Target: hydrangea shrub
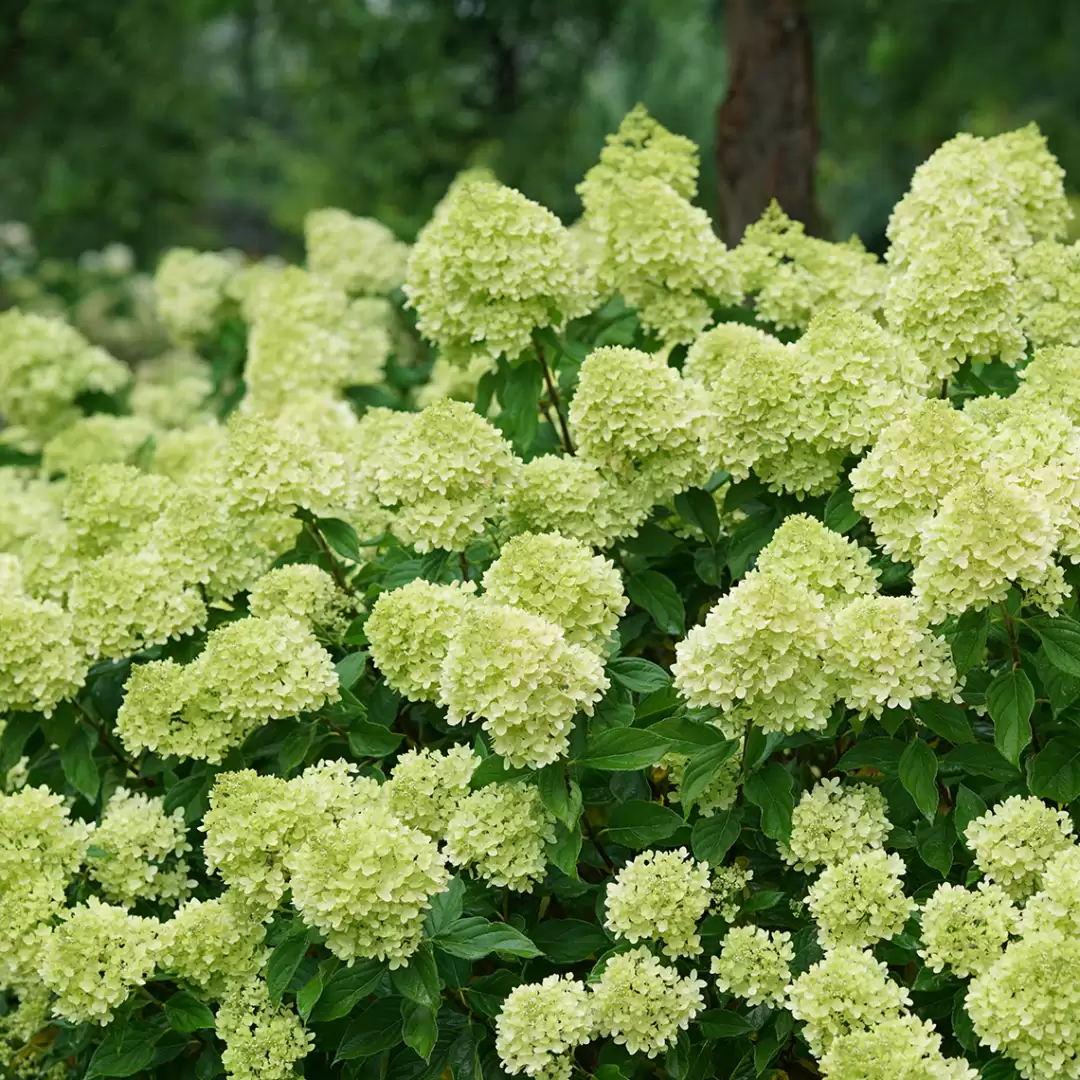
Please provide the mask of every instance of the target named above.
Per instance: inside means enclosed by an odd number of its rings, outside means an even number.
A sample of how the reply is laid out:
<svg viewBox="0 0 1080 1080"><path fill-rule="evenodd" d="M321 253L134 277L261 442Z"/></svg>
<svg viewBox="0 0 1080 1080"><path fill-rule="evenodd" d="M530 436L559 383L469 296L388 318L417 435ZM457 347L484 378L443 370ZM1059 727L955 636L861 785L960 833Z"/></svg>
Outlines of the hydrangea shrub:
<svg viewBox="0 0 1080 1080"><path fill-rule="evenodd" d="M486 173L460 176L411 248L378 222L326 207L308 216L306 265L248 264L235 253L171 251L154 282L169 349L133 370L55 316L12 309L0 319L0 1072L12 1078L455 1080L803 1080L1080 1080L1080 254L1068 243L1063 174L1034 126L993 138L958 135L921 166L890 220L887 258L809 236L775 204L728 250L695 204L698 150L635 108L578 186L585 213L571 226Z"/></svg>

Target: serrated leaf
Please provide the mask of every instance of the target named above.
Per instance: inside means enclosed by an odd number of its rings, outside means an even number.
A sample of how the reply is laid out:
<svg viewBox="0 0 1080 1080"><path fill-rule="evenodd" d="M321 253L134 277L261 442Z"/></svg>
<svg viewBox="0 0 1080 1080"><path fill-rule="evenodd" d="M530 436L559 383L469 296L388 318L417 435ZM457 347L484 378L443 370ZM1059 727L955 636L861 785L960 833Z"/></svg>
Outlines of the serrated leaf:
<svg viewBox="0 0 1080 1080"><path fill-rule="evenodd" d="M747 777L744 786L744 793L748 801L760 808L762 813L761 822L762 831L772 839L786 842L790 839L792 814L794 806L791 784L792 777L780 763L773 762Z"/></svg>
<svg viewBox="0 0 1080 1080"><path fill-rule="evenodd" d="M994 723L995 733L995 744L1003 756L1014 765L1018 765L1023 750L1030 744L1032 737L1030 719L1035 703L1034 689L1027 675L1022 669L1017 668L1005 671L996 676L987 689L987 708Z"/></svg>
<svg viewBox="0 0 1080 1080"><path fill-rule="evenodd" d="M324 989L323 972L320 970L306 982L297 993L296 998L297 1012L303 1020L307 1021L313 1009L318 1002Z"/></svg>
<svg viewBox="0 0 1080 1080"><path fill-rule="evenodd" d="M984 800L975 792L963 784L959 784L956 791L955 828L957 833L962 839L969 823L987 812L987 806Z"/></svg>
<svg viewBox="0 0 1080 1080"><path fill-rule="evenodd" d="M544 767L537 775L537 784L543 804L554 817L569 828L575 827L582 809L581 791L576 782L567 780L564 762L558 761Z"/></svg>
<svg viewBox="0 0 1080 1080"><path fill-rule="evenodd" d="M367 661L367 653L363 651L358 651L347 655L341 660L337 662L335 666L340 686L346 689L351 690L364 674Z"/></svg>
<svg viewBox="0 0 1080 1080"><path fill-rule="evenodd" d="M391 984L406 1000L435 1008L441 999L442 980L438 972L431 944L426 942L410 957L408 965L392 970L390 974Z"/></svg>
<svg viewBox="0 0 1080 1080"><path fill-rule="evenodd" d="M132 1023L125 1018L114 1020L104 1032L104 1036L91 1057L84 1080L91 1080L96 1077L118 1078L131 1076L145 1069L153 1060L157 1043L166 1030L163 1026L144 1023Z"/></svg>
<svg viewBox="0 0 1080 1080"><path fill-rule="evenodd" d="M976 741L970 722L963 709L954 704L935 700L926 700L915 703L914 710L921 722L934 733L952 743L958 745Z"/></svg>
<svg viewBox="0 0 1080 1080"><path fill-rule="evenodd" d="M861 515L853 508L853 493L848 483L844 483L830 495L826 504L823 521L825 525L830 529L841 534L849 533L861 520Z"/></svg>
<svg viewBox="0 0 1080 1080"><path fill-rule="evenodd" d="M697 1016L696 1023L707 1038L712 1039L726 1039L740 1037L752 1033L755 1029L749 1020L737 1013L723 1009L708 1009Z"/></svg>
<svg viewBox="0 0 1080 1080"><path fill-rule="evenodd" d="M668 748L668 741L651 729L631 728L621 728L604 731L590 737L577 764L601 771L624 771L644 768L659 761Z"/></svg>
<svg viewBox="0 0 1080 1080"><path fill-rule="evenodd" d="M685 635L685 609L675 585L665 575L653 570L644 570L630 576L626 584L626 591L630 600L648 613L659 630L663 633L675 636Z"/></svg>
<svg viewBox="0 0 1080 1080"><path fill-rule="evenodd" d="M1069 732L1050 739L1043 748L1028 761L1027 771L1031 794L1063 804L1069 803L1080 796L1080 733Z"/></svg>
<svg viewBox="0 0 1080 1080"><path fill-rule="evenodd" d="M955 665L959 674L964 674L969 670L981 663L985 655L986 645L990 624L989 609L983 609L979 611L967 611L960 616L950 637L950 644Z"/></svg>
<svg viewBox="0 0 1080 1080"><path fill-rule="evenodd" d="M574 879L578 878L577 864L579 860L582 847L582 837L581 828L576 824L569 828L561 822L556 822L556 840L547 845L547 857L550 862L565 874Z"/></svg>
<svg viewBox="0 0 1080 1080"><path fill-rule="evenodd" d="M465 885L459 876L451 877L448 888L430 898L430 908L425 919L425 928L428 935L432 936L439 933L461 917L463 913L465 896Z"/></svg>
<svg viewBox="0 0 1080 1080"><path fill-rule="evenodd" d="M979 775L1005 781L1016 779L1017 769L1008 762L994 746L981 742L956 747L944 757L942 764L955 769L975 775Z"/></svg>
<svg viewBox="0 0 1080 1080"><path fill-rule="evenodd" d="M936 781L938 769L937 757L931 747L921 738L913 738L907 745L901 757L898 768L899 775L902 785L912 797L920 811L928 821L932 821L936 813L939 801Z"/></svg>
<svg viewBox="0 0 1080 1080"><path fill-rule="evenodd" d="M494 953L528 958L541 955L541 951L524 934L507 924L490 922L482 917L461 918L431 940L434 947L453 956L468 960L477 960Z"/></svg>
<svg viewBox="0 0 1080 1080"><path fill-rule="evenodd" d="M715 812L712 816L700 818L693 827L691 845L694 856L699 860L707 862L712 866L719 866L730 849L738 839L741 829L741 811L735 807L728 810Z"/></svg>
<svg viewBox="0 0 1080 1080"><path fill-rule="evenodd" d="M920 823L915 832L916 848L920 857L926 864L940 873L943 877L947 877L953 861L953 852L957 837L956 830L950 816L946 814L937 814L932 821Z"/></svg>
<svg viewBox="0 0 1080 1080"><path fill-rule="evenodd" d="M286 776L303 762L314 741L316 725L310 722L299 722L287 736L282 743L278 758L280 770Z"/></svg>
<svg viewBox="0 0 1080 1080"><path fill-rule="evenodd" d="M682 817L666 806L643 800L633 800L616 804L609 813L608 822L603 834L605 840L635 849L646 848L673 835L683 824Z"/></svg>
<svg viewBox="0 0 1080 1080"><path fill-rule="evenodd" d="M693 755L704 749L718 745L726 741L722 732L711 724L695 722L684 717L673 717L655 723L647 729L669 742L669 750L680 753Z"/></svg>
<svg viewBox="0 0 1080 1080"><path fill-rule="evenodd" d="M696 575L705 583L712 586L720 586L727 564L727 552L722 546L701 546L694 552L694 567Z"/></svg>

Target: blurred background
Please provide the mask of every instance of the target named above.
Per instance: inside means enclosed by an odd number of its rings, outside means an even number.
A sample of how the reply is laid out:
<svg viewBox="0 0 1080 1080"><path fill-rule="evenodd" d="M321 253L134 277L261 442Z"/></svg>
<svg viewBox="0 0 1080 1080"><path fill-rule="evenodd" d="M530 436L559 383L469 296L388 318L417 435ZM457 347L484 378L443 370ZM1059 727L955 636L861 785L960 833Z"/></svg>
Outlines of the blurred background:
<svg viewBox="0 0 1080 1080"><path fill-rule="evenodd" d="M151 266L162 249L179 244L295 256L304 212L331 204L381 220L410 240L458 170L480 164L571 221L579 212L574 186L626 111L640 100L669 128L694 138L702 150L701 200L729 239L773 186L788 210L831 239L857 232L872 249L883 250L886 218L918 162L959 129L988 135L1036 120L1072 178L1080 173L1080 3L1063 0L662 0L71 0L0 0L0 220L25 222L41 255L68 259L118 241L131 247L140 266Z"/></svg>

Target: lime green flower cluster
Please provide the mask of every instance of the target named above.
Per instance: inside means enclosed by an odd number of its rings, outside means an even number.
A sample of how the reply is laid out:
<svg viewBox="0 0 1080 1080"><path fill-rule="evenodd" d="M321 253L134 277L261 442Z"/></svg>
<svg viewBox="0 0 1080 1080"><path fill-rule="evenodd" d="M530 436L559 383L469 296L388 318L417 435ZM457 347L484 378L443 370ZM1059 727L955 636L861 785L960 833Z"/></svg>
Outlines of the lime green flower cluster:
<svg viewBox="0 0 1080 1080"><path fill-rule="evenodd" d="M256 618L269 618L275 615L284 615L308 625L318 635L337 641L348 628L354 602L336 584L330 574L316 566L308 564L293 564L271 570L252 585L248 595L249 610Z"/></svg>
<svg viewBox="0 0 1080 1080"><path fill-rule="evenodd" d="M717 989L722 993L729 993L744 1000L750 1005L780 1006L785 1004L787 988L791 980L790 964L796 959L790 933L782 931L768 931L756 926L744 926L731 928L723 939L720 954L711 958L711 973L716 976Z"/></svg>
<svg viewBox="0 0 1080 1080"><path fill-rule="evenodd" d="M237 1080L286 1080L295 1074L294 1066L311 1051L315 1036L305 1030L299 1017L293 1009L271 1001L266 980L256 978L232 990L222 1003L215 1018L215 1032L226 1045L220 1058L229 1076Z"/></svg>
<svg viewBox="0 0 1080 1080"><path fill-rule="evenodd" d="M228 285L239 269L238 261L228 253L200 252L187 248L174 248L167 252L158 265L154 277L154 284L158 315L171 337L180 345L192 345L209 338L229 313L231 306Z"/></svg>
<svg viewBox="0 0 1080 1080"><path fill-rule="evenodd" d="M571 976L550 975L539 983L521 985L514 988L504 1001L496 1023L496 1048L504 1070L511 1075L522 1074L547 1080L569 1080L573 1069L572 1053L575 1048L591 1040L594 1034L591 1000L586 987Z"/></svg>
<svg viewBox="0 0 1080 1080"><path fill-rule="evenodd" d="M367 296L384 296L404 284L409 253L409 246L397 240L392 231L380 222L370 218L356 217L341 209L323 208L308 213L303 221L308 269L350 295Z"/></svg>

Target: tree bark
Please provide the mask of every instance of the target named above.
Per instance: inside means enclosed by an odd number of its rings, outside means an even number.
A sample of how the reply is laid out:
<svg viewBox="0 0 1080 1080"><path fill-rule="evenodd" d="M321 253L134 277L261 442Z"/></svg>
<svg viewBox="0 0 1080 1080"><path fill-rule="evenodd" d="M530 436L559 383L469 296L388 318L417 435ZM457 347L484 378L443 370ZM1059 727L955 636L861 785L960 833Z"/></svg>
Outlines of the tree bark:
<svg viewBox="0 0 1080 1080"><path fill-rule="evenodd" d="M790 216L804 222L809 232L815 231L814 173L819 137L811 35L804 0L725 0L725 34L728 63L728 89L717 115L717 155L719 208L723 239L731 246L740 240L746 227L758 219L773 197Z"/></svg>

